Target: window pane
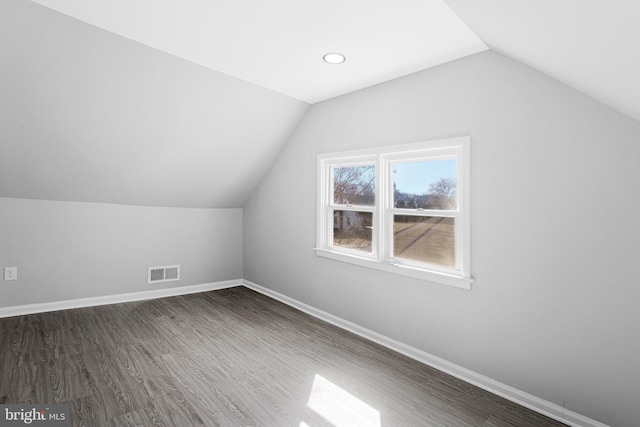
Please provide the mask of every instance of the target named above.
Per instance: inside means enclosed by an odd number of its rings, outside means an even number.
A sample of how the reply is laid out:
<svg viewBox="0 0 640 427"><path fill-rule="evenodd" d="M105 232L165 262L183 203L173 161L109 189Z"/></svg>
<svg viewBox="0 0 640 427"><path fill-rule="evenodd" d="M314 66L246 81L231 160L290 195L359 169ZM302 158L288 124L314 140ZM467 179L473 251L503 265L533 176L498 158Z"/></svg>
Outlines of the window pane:
<svg viewBox="0 0 640 427"><path fill-rule="evenodd" d="M435 209L444 210L457 209L457 159L444 159L439 160L393 163L394 193L394 207L402 209Z"/></svg>
<svg viewBox="0 0 640 427"><path fill-rule="evenodd" d="M333 180L334 184L333 195L333 200L334 204L371 206L375 205L375 165L366 165L364 166L340 167L333 168Z"/></svg>
<svg viewBox="0 0 640 427"><path fill-rule="evenodd" d="M455 218L399 215L394 215L394 258L404 259L435 264L447 267L455 267Z"/></svg>
<svg viewBox="0 0 640 427"><path fill-rule="evenodd" d="M361 212L334 210L333 235L333 245L335 246L359 250L370 253L372 252L372 246L373 214L369 212Z"/></svg>

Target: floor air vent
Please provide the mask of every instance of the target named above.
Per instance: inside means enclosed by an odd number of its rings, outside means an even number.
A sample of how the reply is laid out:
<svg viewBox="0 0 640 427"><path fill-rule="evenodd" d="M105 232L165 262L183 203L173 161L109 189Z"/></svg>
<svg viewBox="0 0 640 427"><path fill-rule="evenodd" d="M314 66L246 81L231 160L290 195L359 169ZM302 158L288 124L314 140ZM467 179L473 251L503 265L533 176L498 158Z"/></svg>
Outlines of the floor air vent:
<svg viewBox="0 0 640 427"><path fill-rule="evenodd" d="M148 283L158 283L172 281L176 281L180 280L180 265L174 265L170 266L148 267Z"/></svg>

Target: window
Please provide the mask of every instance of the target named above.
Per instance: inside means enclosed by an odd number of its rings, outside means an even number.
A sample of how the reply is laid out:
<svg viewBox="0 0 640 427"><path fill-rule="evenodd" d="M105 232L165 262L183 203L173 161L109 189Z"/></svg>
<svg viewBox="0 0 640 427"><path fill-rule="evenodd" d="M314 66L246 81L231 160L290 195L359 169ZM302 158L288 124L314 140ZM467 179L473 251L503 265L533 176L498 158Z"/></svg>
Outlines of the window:
<svg viewBox="0 0 640 427"><path fill-rule="evenodd" d="M469 289L472 282L469 270L470 254L469 205L469 137L463 137L415 144L343 153L324 154L318 155L318 215L316 253L321 256L387 271Z"/></svg>

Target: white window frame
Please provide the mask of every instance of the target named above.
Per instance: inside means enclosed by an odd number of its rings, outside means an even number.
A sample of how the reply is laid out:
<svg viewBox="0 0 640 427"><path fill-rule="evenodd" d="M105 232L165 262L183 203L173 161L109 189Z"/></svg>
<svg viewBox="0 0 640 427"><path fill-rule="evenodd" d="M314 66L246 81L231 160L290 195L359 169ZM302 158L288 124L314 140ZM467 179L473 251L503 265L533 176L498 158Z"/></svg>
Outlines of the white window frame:
<svg viewBox="0 0 640 427"><path fill-rule="evenodd" d="M317 223L315 252L319 256L398 274L470 290L473 282L470 271L470 137L466 136L440 140L346 152L319 154L317 158ZM457 185L458 208L454 210L435 210L399 209L393 207L393 199L392 164L405 161L410 162L441 159L456 158L458 171ZM393 214L447 217L455 218L455 232L456 266L451 268L393 258ZM376 170L375 195L375 206L347 205L335 204L333 198L333 167L375 165ZM348 211L371 212L373 216L372 245L372 253L332 245L333 221L333 213L336 209Z"/></svg>

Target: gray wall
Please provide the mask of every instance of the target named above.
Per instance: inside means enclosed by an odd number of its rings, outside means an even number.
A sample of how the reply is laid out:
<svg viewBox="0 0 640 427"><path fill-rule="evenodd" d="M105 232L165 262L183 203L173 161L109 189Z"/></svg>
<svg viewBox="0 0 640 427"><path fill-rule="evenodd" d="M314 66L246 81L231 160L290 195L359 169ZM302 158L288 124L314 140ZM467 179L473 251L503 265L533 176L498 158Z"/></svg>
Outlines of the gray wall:
<svg viewBox="0 0 640 427"><path fill-rule="evenodd" d="M242 209L199 209L144 207L106 204L0 198L0 267L18 266L18 281L0 281L0 307L82 298L207 283L242 278ZM147 285L147 266L181 264L181 281Z"/></svg>
<svg viewBox="0 0 640 427"><path fill-rule="evenodd" d="M640 258L640 230L636 219L640 217L640 124L549 78L499 54L487 52L312 106L285 148L244 209L244 278L310 305L597 420L617 426L637 425L639 417L640 375L637 364L640 347L640 290L634 268ZM467 291L372 270L318 257L314 255L316 208L316 157L317 153L399 144L465 134L472 136L472 273L477 281L473 290Z"/></svg>

